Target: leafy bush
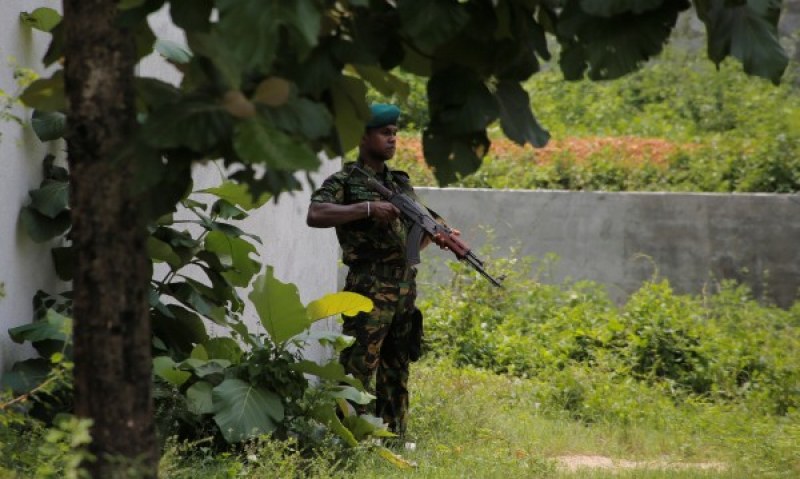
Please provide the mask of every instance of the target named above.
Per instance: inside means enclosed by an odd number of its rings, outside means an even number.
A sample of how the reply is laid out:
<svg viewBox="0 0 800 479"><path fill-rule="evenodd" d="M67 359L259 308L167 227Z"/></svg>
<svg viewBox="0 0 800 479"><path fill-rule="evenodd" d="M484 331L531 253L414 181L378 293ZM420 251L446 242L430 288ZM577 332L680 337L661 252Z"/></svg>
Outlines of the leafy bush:
<svg viewBox="0 0 800 479"><path fill-rule="evenodd" d="M296 285L283 283L274 277L272 267L260 264L254 243L261 239L239 229L232 221L247 218L247 212L267 201L267 195L254 202L246 187L225 181L221 186L200 191L181 201L183 217L164 216L151 226L148 248L154 267L150 298L153 339L152 344L157 424L162 438L174 436L191 441L211 436L214 448L229 449L264 434L294 439L307 448L329 431L351 448L369 436L393 436L376 417L348 413L347 401L364 404L374 399L359 381L347 375L336 359L320 364L302 358L300 353L307 344L318 343L341 352L353 339L334 332L311 333L310 326L319 319L369 310L373 305L366 297L346 292L331 294L303 306ZM71 412L71 294L50 295L40 292L35 299L36 313L33 323L10 329L12 340L31 343L42 356L18 362L3 379L3 387L17 396L8 404L18 403L21 412L49 427L60 413ZM41 242L61 235L70 228L66 191L69 187L66 171L45 158L45 179L40 189L31 192L32 203L22 209L23 223L33 238ZM244 302L238 288L247 288L264 333L255 335L243 320ZM68 265L71 246L67 244L54 250L57 274L65 281L71 279ZM379 453L401 466L408 466L386 448L377 448ZM317 377L320 383L312 385L305 375ZM200 202L211 197L213 203Z"/></svg>
<svg viewBox="0 0 800 479"><path fill-rule="evenodd" d="M506 290L499 290L476 278L459 263L452 266L459 273L452 284L431 293L421 303L426 315L426 348L433 354L451 358L456 365L468 365L539 380L541 402L554 411L564 411L586 420L630 421L644 415L653 415L659 404L707 401L722 404L740 403L766 414L786 415L800 406L800 305L788 311L756 302L745 287L726 282L718 285L718 292L698 297L675 294L666 281L654 280L645 284L621 306L614 305L601 286L587 281L552 285L528 278L527 270L537 265L543 271L547 262L501 260L492 269L507 272Z"/></svg>

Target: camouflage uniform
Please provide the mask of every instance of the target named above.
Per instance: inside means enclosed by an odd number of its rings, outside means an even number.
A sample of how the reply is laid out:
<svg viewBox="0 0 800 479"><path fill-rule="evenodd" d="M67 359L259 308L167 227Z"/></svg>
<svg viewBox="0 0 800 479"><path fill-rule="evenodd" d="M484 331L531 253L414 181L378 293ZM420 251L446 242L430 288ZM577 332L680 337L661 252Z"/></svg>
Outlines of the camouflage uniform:
<svg viewBox="0 0 800 479"><path fill-rule="evenodd" d="M369 313L362 313L354 317L344 317L343 332L356 338L354 344L342 352L340 360L346 371L360 380L376 397L376 416L381 417L391 430L402 436L405 432L408 403L407 385L409 368L408 343L411 330L411 315L416 297L415 268L406 266L405 241L408 227L400 218L387 225L368 218L336 227L336 234L343 252L343 261L349 268L344 290L358 293L373 299L374 309ZM365 175L353 171L354 162L344 164L343 169L327 178L321 187L312 194L311 202L347 204L382 200L379 194L367 186ZM415 196L406 173L386 168L383 175L379 175L363 164L358 165L369 172L391 190ZM371 377L375 375L375 386L371 388ZM365 407L360 407L359 413L367 412Z"/></svg>

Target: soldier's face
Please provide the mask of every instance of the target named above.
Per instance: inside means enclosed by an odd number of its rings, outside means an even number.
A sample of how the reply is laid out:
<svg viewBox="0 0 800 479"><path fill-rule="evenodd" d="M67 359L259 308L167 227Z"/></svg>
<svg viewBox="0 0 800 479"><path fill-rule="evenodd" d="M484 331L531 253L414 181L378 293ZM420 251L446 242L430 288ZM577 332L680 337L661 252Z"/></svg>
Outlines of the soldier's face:
<svg viewBox="0 0 800 479"><path fill-rule="evenodd" d="M386 126L368 129L362 138L361 145L362 151L366 154L376 159L388 160L394 156L396 149L396 142L398 129L396 125L386 125Z"/></svg>

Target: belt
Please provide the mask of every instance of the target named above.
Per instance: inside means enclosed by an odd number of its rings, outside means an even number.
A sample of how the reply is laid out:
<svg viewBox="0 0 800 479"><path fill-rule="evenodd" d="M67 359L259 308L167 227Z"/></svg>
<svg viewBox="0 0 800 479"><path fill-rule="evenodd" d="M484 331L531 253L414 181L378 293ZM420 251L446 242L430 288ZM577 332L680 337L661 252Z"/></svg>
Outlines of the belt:
<svg viewBox="0 0 800 479"><path fill-rule="evenodd" d="M391 279L403 281L411 280L415 278L417 272L416 268L404 265L375 263L371 264L363 263L359 263L349 266L350 272L356 274L365 274L387 279Z"/></svg>

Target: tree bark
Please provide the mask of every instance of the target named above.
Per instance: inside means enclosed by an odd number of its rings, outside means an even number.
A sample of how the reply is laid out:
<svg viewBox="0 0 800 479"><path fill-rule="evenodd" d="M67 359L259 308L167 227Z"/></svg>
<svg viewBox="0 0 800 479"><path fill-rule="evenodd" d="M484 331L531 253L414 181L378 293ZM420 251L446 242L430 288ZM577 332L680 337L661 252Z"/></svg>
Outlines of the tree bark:
<svg viewBox="0 0 800 479"><path fill-rule="evenodd" d="M128 186L132 164L114 159L116 154L136 130L133 84L136 57L132 32L116 27L117 0L64 0L65 66L65 86L68 103L67 143L71 182L72 240L75 252L73 313L74 319L75 404L76 415L93 419L91 451L97 458L86 465L94 478L133 477L156 477L158 456L151 395L151 339L147 293L150 276L150 264L146 249L146 231Z"/></svg>

